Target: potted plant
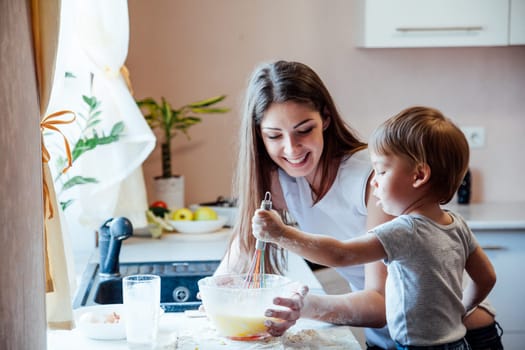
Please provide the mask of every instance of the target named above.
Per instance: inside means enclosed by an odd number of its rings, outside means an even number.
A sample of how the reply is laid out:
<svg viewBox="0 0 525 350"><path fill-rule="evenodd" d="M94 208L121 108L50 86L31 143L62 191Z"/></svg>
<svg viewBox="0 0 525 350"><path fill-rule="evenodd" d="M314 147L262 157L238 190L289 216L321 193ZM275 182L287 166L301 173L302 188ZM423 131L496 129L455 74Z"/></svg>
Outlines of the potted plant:
<svg viewBox="0 0 525 350"><path fill-rule="evenodd" d="M183 189L184 183L184 179L182 175L173 174L171 164L171 141L179 132L185 134L189 140L188 128L199 123L203 120L199 115L227 113L229 108L215 106L225 99L226 95L218 96L183 105L177 109L173 109L172 105L163 97L159 101L149 97L137 101L138 106L143 112L148 125L153 129L159 128L162 132L161 149L162 171L162 175L155 177L156 183L156 199L165 201L172 208L177 208L184 207L184 194Z"/></svg>

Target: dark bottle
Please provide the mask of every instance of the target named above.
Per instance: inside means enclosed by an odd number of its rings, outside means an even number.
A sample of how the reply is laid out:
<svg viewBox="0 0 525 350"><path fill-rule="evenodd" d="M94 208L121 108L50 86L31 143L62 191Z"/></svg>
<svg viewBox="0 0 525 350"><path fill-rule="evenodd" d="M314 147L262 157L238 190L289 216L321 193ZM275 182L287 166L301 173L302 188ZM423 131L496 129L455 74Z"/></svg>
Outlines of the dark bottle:
<svg viewBox="0 0 525 350"><path fill-rule="evenodd" d="M471 196L471 173L469 169L468 169L462 182L459 187L457 194L458 204L469 204Z"/></svg>

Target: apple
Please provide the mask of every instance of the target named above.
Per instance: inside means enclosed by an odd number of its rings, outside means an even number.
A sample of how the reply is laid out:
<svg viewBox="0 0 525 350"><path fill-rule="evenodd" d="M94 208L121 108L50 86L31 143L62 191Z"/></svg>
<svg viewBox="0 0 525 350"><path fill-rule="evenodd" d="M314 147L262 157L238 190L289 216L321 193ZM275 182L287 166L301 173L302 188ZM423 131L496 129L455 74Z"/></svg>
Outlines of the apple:
<svg viewBox="0 0 525 350"><path fill-rule="evenodd" d="M193 220L197 221L212 220L217 220L218 218L217 212L213 209L212 208L203 206L204 207L198 207L193 214Z"/></svg>
<svg viewBox="0 0 525 350"><path fill-rule="evenodd" d="M172 219L176 221L189 221L194 219L194 215L192 211L190 209L186 208L179 208L181 209L177 209L172 215Z"/></svg>
<svg viewBox="0 0 525 350"><path fill-rule="evenodd" d="M168 215L169 211L169 210L166 203L162 201L155 201L149 206L149 210L152 211L155 216L159 217L164 219L167 213Z"/></svg>
<svg viewBox="0 0 525 350"><path fill-rule="evenodd" d="M168 206L166 202L162 201L158 200L160 201L156 201L152 203L151 203L149 207L151 208L154 207L161 207L167 209L168 209Z"/></svg>

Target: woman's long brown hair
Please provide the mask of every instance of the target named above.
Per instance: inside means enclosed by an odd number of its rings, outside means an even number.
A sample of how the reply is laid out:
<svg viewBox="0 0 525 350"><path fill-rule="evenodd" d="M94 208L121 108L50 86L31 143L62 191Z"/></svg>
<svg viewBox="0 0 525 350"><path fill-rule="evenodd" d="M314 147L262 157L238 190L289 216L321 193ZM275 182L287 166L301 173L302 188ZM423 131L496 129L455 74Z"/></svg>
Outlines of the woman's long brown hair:
<svg viewBox="0 0 525 350"><path fill-rule="evenodd" d="M344 121L339 114L331 96L321 79L310 67L298 62L277 61L273 63L259 65L253 73L248 85L240 127L237 168L234 180L234 194L238 199L239 212L233 231L232 241L238 238L240 257L235 263L235 272L247 272L255 252L255 239L251 231L251 219L255 210L259 207L266 191L271 191L272 174L276 177L277 166L270 157L267 152L260 134L260 124L264 114L272 104L290 101L307 105L320 113L323 119L329 119L328 127L323 131L324 145L316 176L324 179L316 192L315 202L321 200L331 187L337 174L341 160L359 150L366 148L366 144L360 141L352 130ZM283 273L286 263L284 252L273 244L266 244L265 261L265 273ZM287 208L273 208L281 211Z"/></svg>

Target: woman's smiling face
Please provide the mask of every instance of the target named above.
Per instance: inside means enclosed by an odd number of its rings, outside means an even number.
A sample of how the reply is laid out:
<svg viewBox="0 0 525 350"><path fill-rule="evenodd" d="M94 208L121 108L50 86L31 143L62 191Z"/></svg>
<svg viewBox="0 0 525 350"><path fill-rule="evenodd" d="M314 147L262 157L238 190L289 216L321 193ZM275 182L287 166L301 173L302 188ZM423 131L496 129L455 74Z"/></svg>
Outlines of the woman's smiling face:
<svg viewBox="0 0 525 350"><path fill-rule="evenodd" d="M267 111L262 119L260 126L261 133L264 144L269 155L274 162L288 174L293 177L297 177L304 176L312 184L313 179L324 147L323 132L323 128L328 121L324 121L318 111L314 110L308 105L290 101L282 103L273 103Z"/></svg>

